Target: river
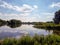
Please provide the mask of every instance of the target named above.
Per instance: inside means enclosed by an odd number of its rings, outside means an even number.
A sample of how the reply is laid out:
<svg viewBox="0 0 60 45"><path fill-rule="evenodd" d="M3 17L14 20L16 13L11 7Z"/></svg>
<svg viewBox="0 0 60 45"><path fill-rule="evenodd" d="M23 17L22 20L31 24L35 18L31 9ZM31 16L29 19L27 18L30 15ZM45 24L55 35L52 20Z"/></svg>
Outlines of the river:
<svg viewBox="0 0 60 45"><path fill-rule="evenodd" d="M53 33L52 29L51 31L50 31L43 29L38 29L33 27L33 25L21 25L20 27L12 28L8 26L4 25L6 26L1 26L0 29L0 39L9 38L18 38L22 36L28 35L33 36L36 34L41 35L48 35Z"/></svg>

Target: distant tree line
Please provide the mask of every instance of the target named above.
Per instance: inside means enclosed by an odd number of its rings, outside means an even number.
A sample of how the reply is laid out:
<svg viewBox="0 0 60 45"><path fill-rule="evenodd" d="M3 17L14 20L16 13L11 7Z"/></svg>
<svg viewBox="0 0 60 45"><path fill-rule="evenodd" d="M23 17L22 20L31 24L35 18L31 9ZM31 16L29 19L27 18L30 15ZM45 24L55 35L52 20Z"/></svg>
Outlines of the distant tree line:
<svg viewBox="0 0 60 45"><path fill-rule="evenodd" d="M21 22L22 21L13 19L9 21L7 21L7 24L13 25L16 24L21 24Z"/></svg>
<svg viewBox="0 0 60 45"><path fill-rule="evenodd" d="M12 28L14 28L20 26L22 22L19 20L14 19L7 21L0 19L0 26L6 25Z"/></svg>
<svg viewBox="0 0 60 45"><path fill-rule="evenodd" d="M8 23L4 20L0 19L0 26L2 26Z"/></svg>
<svg viewBox="0 0 60 45"><path fill-rule="evenodd" d="M14 28L21 26L22 22L19 20L13 19L9 21L7 21L7 26L11 26L9 27Z"/></svg>

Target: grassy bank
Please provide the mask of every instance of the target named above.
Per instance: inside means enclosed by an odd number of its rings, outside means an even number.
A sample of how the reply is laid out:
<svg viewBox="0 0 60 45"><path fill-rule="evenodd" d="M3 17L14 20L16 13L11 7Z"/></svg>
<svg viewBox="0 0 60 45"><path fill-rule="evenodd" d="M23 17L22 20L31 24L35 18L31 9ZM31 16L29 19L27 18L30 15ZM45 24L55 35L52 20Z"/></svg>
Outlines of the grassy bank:
<svg viewBox="0 0 60 45"><path fill-rule="evenodd" d="M0 41L0 45L60 45L60 36L54 35L53 35L45 36L47 37L35 35L34 37L26 36L21 37L23 38L17 39L5 39L2 41Z"/></svg>
<svg viewBox="0 0 60 45"><path fill-rule="evenodd" d="M60 36L54 35L53 35L45 36L47 37L35 35L34 37L26 36L24 36L19 39L5 39L2 41L0 41L0 45L60 45Z"/></svg>
<svg viewBox="0 0 60 45"><path fill-rule="evenodd" d="M48 23L35 23L34 26L36 28L47 29L59 30L60 30L60 24Z"/></svg>

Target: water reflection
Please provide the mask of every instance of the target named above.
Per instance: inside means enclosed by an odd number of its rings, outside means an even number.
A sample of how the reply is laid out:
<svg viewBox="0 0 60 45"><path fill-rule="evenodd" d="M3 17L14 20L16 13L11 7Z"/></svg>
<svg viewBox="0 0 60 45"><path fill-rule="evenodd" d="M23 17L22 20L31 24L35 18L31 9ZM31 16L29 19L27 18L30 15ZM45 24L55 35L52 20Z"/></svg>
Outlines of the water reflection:
<svg viewBox="0 0 60 45"><path fill-rule="evenodd" d="M0 39L7 38L12 38L10 37L15 38L13 37L18 38L21 36L28 34L26 31L20 30L20 28L11 28L7 26L3 26L1 27L0 28Z"/></svg>
<svg viewBox="0 0 60 45"><path fill-rule="evenodd" d="M9 26L11 28L16 28L21 26L23 24L7 24L7 26Z"/></svg>
<svg viewBox="0 0 60 45"><path fill-rule="evenodd" d="M53 34L55 34L60 36L60 30L53 30Z"/></svg>
<svg viewBox="0 0 60 45"><path fill-rule="evenodd" d="M50 29L51 30L47 29L46 30L50 32L51 31L53 31L53 34L58 35L60 36L60 30L56 30Z"/></svg>
<svg viewBox="0 0 60 45"><path fill-rule="evenodd" d="M0 24L0 27L5 26L5 24Z"/></svg>
<svg viewBox="0 0 60 45"><path fill-rule="evenodd" d="M8 22L3 22L1 23L0 21L0 27L7 25L8 26L11 28L13 28L20 27L22 24L18 22L14 22L12 21L10 22L6 21Z"/></svg>
<svg viewBox="0 0 60 45"><path fill-rule="evenodd" d="M41 35L45 35L54 34L52 33L60 35L60 31L58 30L51 30L39 29L33 27L33 25L8 25L6 26L7 25L0 27L0 39L13 37L14 38L19 38L21 36L29 34L31 36L33 36L35 34Z"/></svg>

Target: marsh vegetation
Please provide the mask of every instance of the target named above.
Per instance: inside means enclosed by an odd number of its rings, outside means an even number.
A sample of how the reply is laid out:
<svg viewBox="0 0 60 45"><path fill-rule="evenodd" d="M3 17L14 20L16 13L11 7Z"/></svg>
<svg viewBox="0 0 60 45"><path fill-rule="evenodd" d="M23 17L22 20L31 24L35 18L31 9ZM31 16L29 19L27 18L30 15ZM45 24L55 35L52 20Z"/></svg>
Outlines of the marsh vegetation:
<svg viewBox="0 0 60 45"><path fill-rule="evenodd" d="M42 36L36 35L32 37L28 35L26 36L24 36L19 39L12 39L14 38L10 39L5 39L1 41L0 40L0 45L60 45L60 36L56 35L50 35L46 36L40 35Z"/></svg>
<svg viewBox="0 0 60 45"><path fill-rule="evenodd" d="M35 23L34 27L37 28L45 29L50 30L60 30L60 24L56 24L52 22L53 23L43 22L37 22L39 23Z"/></svg>

